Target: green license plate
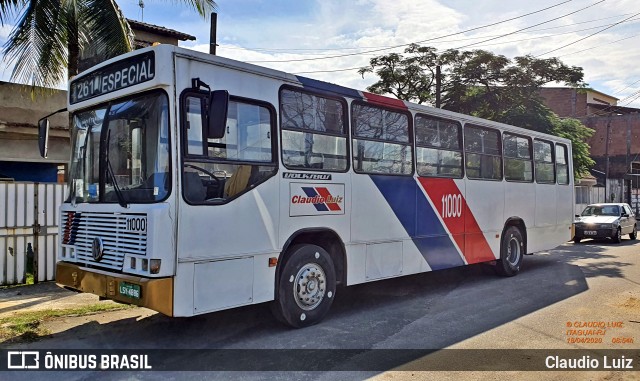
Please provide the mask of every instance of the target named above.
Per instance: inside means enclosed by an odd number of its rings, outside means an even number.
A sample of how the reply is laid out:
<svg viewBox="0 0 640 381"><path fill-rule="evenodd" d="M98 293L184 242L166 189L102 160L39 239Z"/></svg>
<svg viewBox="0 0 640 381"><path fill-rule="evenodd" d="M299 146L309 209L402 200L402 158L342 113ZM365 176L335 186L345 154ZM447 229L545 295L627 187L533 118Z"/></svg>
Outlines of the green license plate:
<svg viewBox="0 0 640 381"><path fill-rule="evenodd" d="M125 282L120 282L119 285L119 293L124 296L135 299L140 299L141 297L141 287L138 285Z"/></svg>

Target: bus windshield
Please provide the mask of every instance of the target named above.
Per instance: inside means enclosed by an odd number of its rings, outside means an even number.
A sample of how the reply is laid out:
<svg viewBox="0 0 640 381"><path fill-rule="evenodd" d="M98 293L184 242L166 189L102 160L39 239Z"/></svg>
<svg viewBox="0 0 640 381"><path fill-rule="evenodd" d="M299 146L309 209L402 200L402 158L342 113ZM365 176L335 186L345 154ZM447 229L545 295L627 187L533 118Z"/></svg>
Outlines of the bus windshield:
<svg viewBox="0 0 640 381"><path fill-rule="evenodd" d="M99 202L119 204L157 202L166 198L170 190L170 179L168 127L168 100L163 92L158 91L133 98L113 102L77 112L73 117L72 154L69 179L70 195L68 202L78 203L85 202L95 203Z"/></svg>

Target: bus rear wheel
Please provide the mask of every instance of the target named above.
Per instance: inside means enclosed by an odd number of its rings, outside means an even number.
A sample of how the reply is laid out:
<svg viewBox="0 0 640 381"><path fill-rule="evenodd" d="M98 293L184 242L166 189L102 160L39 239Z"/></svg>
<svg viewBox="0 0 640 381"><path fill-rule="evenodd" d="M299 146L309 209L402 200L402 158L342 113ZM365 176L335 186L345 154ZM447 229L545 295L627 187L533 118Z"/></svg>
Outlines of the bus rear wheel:
<svg viewBox="0 0 640 381"><path fill-rule="evenodd" d="M284 265L280 275L276 298L272 305L272 309L277 319L295 328L300 328L312 325L321 321L328 312L335 296L336 288L336 276L333 262L328 252L318 245L302 244L291 247L288 251L288 259Z"/></svg>
<svg viewBox="0 0 640 381"><path fill-rule="evenodd" d="M508 277L516 275L520 270L521 265L524 253L524 247L522 235L519 229L515 226L511 226L506 229L503 235L501 243L501 254L499 259L496 264L496 270L499 275Z"/></svg>

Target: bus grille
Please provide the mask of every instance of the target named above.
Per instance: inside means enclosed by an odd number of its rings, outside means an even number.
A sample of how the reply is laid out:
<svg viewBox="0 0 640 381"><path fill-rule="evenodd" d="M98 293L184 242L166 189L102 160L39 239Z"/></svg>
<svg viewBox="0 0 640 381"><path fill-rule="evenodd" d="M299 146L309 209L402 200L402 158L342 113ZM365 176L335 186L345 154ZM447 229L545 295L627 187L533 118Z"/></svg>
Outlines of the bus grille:
<svg viewBox="0 0 640 381"><path fill-rule="evenodd" d="M62 222L63 229L62 245L68 247L74 247L77 262L96 267L106 268L121 271L123 267L124 258L125 254L146 255L147 237L146 230L142 232L136 232L128 231L126 223L127 217L143 217L143 214L121 214L117 215L109 213L67 212L62 214ZM93 258L92 251L93 240L97 237L102 239L104 249L102 258L98 262Z"/></svg>

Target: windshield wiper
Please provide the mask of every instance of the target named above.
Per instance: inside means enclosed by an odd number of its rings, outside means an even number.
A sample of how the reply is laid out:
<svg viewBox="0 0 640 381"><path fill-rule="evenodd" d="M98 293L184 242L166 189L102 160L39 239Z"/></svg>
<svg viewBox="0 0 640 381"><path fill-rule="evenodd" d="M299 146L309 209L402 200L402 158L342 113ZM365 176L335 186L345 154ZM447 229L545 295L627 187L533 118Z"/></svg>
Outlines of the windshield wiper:
<svg viewBox="0 0 640 381"><path fill-rule="evenodd" d="M110 128L107 132L107 137L105 143L106 145L105 150L105 154L106 158L105 159L107 167L108 172L112 179L114 187L114 190L118 199L118 204L124 208L128 208L128 204L125 201L121 191L119 187L109 158L110 136Z"/></svg>

